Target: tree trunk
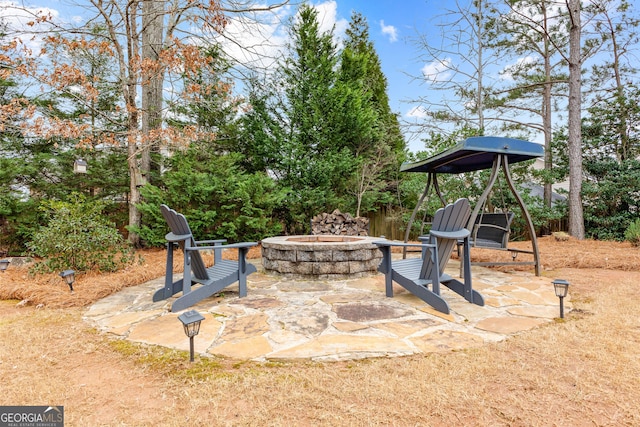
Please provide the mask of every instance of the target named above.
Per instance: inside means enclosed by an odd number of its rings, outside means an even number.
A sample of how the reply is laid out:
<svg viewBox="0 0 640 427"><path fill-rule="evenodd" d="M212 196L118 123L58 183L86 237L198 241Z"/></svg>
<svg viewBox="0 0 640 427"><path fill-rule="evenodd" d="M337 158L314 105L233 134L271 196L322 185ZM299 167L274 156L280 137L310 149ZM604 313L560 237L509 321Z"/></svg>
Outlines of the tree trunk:
<svg viewBox="0 0 640 427"><path fill-rule="evenodd" d="M617 100L621 109L620 120L618 124L619 143L616 150L618 161L622 162L628 159L630 150L630 140L627 128L628 127L627 120L628 111L626 107L626 101L624 91L624 86L622 80L622 66L620 61L622 54L618 45L615 29L615 25L612 24L608 15L607 14L607 19L609 19L609 28L611 28L610 35L613 53L613 71L615 76Z"/></svg>
<svg viewBox="0 0 640 427"><path fill-rule="evenodd" d="M148 181L151 168L151 153L159 150L159 133L161 129L162 115L162 92L164 68L160 62L160 53L163 47L163 34L164 0L143 0L142 13L141 51L143 60L149 66L143 67L142 76L142 90L141 103L142 107L141 128L144 142L142 147L141 162L141 170L143 177L142 185Z"/></svg>
<svg viewBox="0 0 640 427"><path fill-rule="evenodd" d="M128 154L127 163L128 161L130 191L129 200L129 226L139 226L141 223L141 214L137 208L137 205L140 201L139 179L140 175L139 150L139 111L136 104L137 82L136 64L139 46L139 40L137 30L137 18L138 2L134 1L129 4L129 10L127 26L128 41L126 72L122 69L121 74L124 80L126 75L126 84L123 91L127 108L128 120L128 131L127 142ZM128 241L133 245L137 247L140 243L140 238L137 233L129 230Z"/></svg>
<svg viewBox="0 0 640 427"><path fill-rule="evenodd" d="M583 208L581 199L582 175L581 105L581 39L581 22L580 15L581 11L580 0L567 0L567 4L571 21L570 32L569 75L569 106L568 131L569 177L570 181L569 190L569 234L579 239L585 239Z"/></svg>
<svg viewBox="0 0 640 427"><path fill-rule="evenodd" d="M543 35L544 39L544 61L545 83L543 90L543 96L542 115L545 151L544 162L545 175L543 197L545 207L551 210L552 204L552 183L550 178L553 165L551 148L552 132L552 77L550 45L551 43L548 28L548 24L549 20L546 8L543 3L544 22L543 23L545 31ZM550 231L547 223L541 229L543 235L548 234Z"/></svg>
<svg viewBox="0 0 640 427"><path fill-rule="evenodd" d="M484 106L484 89L483 85L484 67L483 49L484 47L484 30L483 3L481 0L476 2L476 8L477 18L476 22L477 40L478 43L477 48L477 62L476 66L477 74L477 89L476 102L478 118L478 128L483 136L485 133Z"/></svg>
<svg viewBox="0 0 640 427"><path fill-rule="evenodd" d="M129 225L139 227L141 224L142 216L137 206L142 200L140 188L147 183L151 166L151 146L159 143L159 135L153 130L160 130L161 122L163 71L159 62L159 55L162 48L163 16L164 2L160 0L142 0L142 7L141 55L147 66L143 68L142 74L141 117L141 138L130 137L128 145L128 160L130 179ZM138 117L137 112L134 118L130 119L130 135L137 135ZM140 237L136 232L129 231L129 242L138 247L141 243ZM136 111L134 98L129 101L131 111ZM133 39L130 44L137 46L137 40Z"/></svg>
<svg viewBox="0 0 640 427"><path fill-rule="evenodd" d="M140 180L141 176L139 162L137 152L137 146L130 144L128 152L128 163L130 179L129 215L129 225L139 226L141 223L141 214L136 205L141 202L140 185ZM136 247L140 246L140 236L135 232L129 230L128 239L129 242Z"/></svg>

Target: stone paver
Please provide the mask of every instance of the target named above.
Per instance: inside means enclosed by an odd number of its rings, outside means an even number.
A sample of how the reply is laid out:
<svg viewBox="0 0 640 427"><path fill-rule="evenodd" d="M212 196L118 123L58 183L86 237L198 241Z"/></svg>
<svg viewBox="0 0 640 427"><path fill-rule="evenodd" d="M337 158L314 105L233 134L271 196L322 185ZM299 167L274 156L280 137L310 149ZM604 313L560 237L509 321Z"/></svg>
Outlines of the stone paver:
<svg viewBox="0 0 640 427"><path fill-rule="evenodd" d="M525 330L531 329L545 322L544 319L510 317L509 317L493 317L491 318L483 319L476 324L476 328L491 332L502 334L511 334Z"/></svg>
<svg viewBox="0 0 640 427"><path fill-rule="evenodd" d="M224 356L238 359L247 359L258 358L265 354L270 354L273 350L268 339L262 336L253 336L251 337L234 341L225 342L219 345L209 348L208 352L212 354Z"/></svg>
<svg viewBox="0 0 640 427"><path fill-rule="evenodd" d="M503 340L509 336L550 322L559 315L558 301L550 279L538 277L528 272L504 273L473 266L474 287L485 296L486 305L482 307L470 304L443 286L440 291L451 307L451 314L445 315L436 311L416 297L399 287L394 287L394 298L385 297L383 276L379 274L356 278L309 281L258 272L248 277L248 297L238 298L237 285L227 288L222 294L202 301L193 307L204 315L199 335L194 339L195 349L201 355L217 355L236 359L261 361L274 360L307 359L323 361L399 356L414 354L451 351L481 346L485 343ZM84 313L85 320L104 332L137 342L188 350L189 342L175 313L169 311L172 300L153 303L151 297L154 291L162 286L164 278L159 278L142 285L128 288L95 303ZM457 262L452 260L446 272L455 276L459 272ZM565 312L571 310L570 298L565 298Z"/></svg>
<svg viewBox="0 0 640 427"><path fill-rule="evenodd" d="M367 335L353 335L345 339L345 335L322 335L303 344L267 355L268 360L284 360L304 358L318 360L334 360L355 359L393 355L397 356L415 354L415 348L396 338Z"/></svg>

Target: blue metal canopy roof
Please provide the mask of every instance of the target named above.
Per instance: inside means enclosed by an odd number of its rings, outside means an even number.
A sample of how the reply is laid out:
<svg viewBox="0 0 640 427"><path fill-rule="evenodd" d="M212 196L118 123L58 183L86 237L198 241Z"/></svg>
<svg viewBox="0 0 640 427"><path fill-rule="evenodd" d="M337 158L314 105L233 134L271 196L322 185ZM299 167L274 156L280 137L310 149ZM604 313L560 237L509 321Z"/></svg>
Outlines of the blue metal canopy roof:
<svg viewBox="0 0 640 427"><path fill-rule="evenodd" d="M509 164L520 162L544 156L544 147L539 144L523 140L501 137L484 136L486 137L470 137L451 148L427 159L412 163L404 163L399 170L406 172L430 172L455 174L491 168L496 154L506 154Z"/></svg>

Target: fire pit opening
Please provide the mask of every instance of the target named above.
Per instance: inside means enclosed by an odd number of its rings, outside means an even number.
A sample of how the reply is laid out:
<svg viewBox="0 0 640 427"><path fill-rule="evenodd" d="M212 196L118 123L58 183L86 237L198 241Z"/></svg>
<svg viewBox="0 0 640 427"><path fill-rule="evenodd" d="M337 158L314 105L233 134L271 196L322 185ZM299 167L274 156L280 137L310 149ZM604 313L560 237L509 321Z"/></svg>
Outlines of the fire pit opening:
<svg viewBox="0 0 640 427"><path fill-rule="evenodd" d="M310 235L312 236L291 237L287 238L287 241L296 242L351 242L360 240L359 238L355 237L338 236L316 235Z"/></svg>
<svg viewBox="0 0 640 427"><path fill-rule="evenodd" d="M282 236L269 238L262 240L262 262L266 271L285 275L324 279L358 277L374 274L377 270L382 256L380 251L374 242L381 239L367 236L301 235L303 236Z"/></svg>

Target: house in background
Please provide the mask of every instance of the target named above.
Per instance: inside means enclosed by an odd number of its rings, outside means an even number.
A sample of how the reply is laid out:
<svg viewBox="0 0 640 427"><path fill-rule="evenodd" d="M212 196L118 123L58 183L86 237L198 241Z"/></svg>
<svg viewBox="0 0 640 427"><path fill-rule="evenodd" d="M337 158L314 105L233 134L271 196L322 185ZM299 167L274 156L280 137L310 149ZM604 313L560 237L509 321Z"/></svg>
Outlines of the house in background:
<svg viewBox="0 0 640 427"><path fill-rule="evenodd" d="M569 189L569 179L563 181L552 185L552 205L553 205L559 202L565 202L567 198L566 194L568 193ZM529 189L532 196L543 198L544 192L543 186L529 183L524 185L523 186ZM536 158L532 167L537 170L541 170L544 169L544 158Z"/></svg>

